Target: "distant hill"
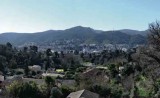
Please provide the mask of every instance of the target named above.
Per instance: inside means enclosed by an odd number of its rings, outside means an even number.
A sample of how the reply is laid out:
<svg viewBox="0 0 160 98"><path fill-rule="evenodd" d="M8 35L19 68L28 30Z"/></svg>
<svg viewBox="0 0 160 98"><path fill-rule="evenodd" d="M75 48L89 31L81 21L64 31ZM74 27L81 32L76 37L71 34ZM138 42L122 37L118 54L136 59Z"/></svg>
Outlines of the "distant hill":
<svg viewBox="0 0 160 98"><path fill-rule="evenodd" d="M134 35L139 34L145 36L147 35L148 31L147 30L145 31L132 30L128 29L123 29L121 30L117 30L119 31L130 35Z"/></svg>
<svg viewBox="0 0 160 98"><path fill-rule="evenodd" d="M82 43L100 43L98 44L105 43L123 44L144 44L146 41L146 37L139 33L141 32L135 31L126 30L112 31L105 31L95 30L91 28L87 27L78 26L69 29L63 30L50 30L42 32L32 33L16 33L10 32L12 33L6 33L0 34L0 43L3 43L10 42L15 45L22 45L22 44L31 42L38 43L51 43L58 40L74 40L78 39L81 40Z"/></svg>

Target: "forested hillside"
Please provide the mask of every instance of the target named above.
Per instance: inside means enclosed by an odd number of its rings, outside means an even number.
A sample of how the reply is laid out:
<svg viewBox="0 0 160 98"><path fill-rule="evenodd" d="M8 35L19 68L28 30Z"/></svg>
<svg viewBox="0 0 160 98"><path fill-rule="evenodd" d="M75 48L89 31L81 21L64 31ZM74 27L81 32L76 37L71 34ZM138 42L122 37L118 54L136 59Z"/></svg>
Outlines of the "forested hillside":
<svg viewBox="0 0 160 98"><path fill-rule="evenodd" d="M0 34L0 43L3 43L10 42L15 45L21 45L25 43L33 42L38 43L51 43L55 41L64 40L77 40L77 39L81 41L81 43L85 43L89 42L92 43L96 43L101 44L101 43L105 44L109 43L114 44L142 44L146 43L146 37L140 34L127 34L126 32L124 33L120 31L98 31L91 28L78 26L69 29L63 30L50 30L42 32L33 33L27 34L29 33L6 33Z"/></svg>

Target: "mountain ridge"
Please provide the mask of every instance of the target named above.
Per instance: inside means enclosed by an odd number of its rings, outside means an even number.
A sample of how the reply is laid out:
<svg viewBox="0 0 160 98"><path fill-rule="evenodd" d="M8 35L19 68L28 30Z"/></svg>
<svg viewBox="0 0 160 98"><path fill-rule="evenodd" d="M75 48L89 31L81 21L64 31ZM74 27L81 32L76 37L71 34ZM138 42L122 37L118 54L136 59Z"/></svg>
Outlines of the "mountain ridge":
<svg viewBox="0 0 160 98"><path fill-rule="evenodd" d="M142 35L136 32L135 34L130 34L130 32L125 32L120 30L114 31L106 31L96 30L89 27L76 26L68 29L62 30L49 30L40 32L30 33L20 33L12 32L4 33L0 34L0 43L3 43L10 42L14 44L19 45L26 43L32 42L39 43L50 43L54 42L58 40L75 40L79 39L80 41L84 43L89 42L93 43L93 42L101 44L103 43L107 43L124 44L144 44L146 39L146 38L142 33ZM134 39L137 38L139 39Z"/></svg>

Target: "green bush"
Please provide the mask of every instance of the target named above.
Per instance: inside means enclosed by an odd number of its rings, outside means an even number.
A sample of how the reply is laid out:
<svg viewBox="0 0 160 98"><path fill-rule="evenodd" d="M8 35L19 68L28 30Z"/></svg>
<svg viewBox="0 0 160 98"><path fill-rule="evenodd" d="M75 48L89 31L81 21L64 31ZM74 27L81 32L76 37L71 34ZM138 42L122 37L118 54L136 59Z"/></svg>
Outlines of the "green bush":
<svg viewBox="0 0 160 98"><path fill-rule="evenodd" d="M106 97L110 95L111 93L111 88L107 86L96 85L92 85L89 89L91 91L99 94L103 97Z"/></svg>
<svg viewBox="0 0 160 98"><path fill-rule="evenodd" d="M48 86L53 85L54 87L55 83L55 79L49 76L46 76L45 78L45 82L47 85Z"/></svg>
<svg viewBox="0 0 160 98"><path fill-rule="evenodd" d="M22 75L24 73L20 71L18 71L17 70L16 75Z"/></svg>
<svg viewBox="0 0 160 98"><path fill-rule="evenodd" d="M23 83L13 82L8 88L9 93L11 97L16 98L39 98L40 96L40 91L38 87L36 86L38 85L33 82L31 83Z"/></svg>
<svg viewBox="0 0 160 98"><path fill-rule="evenodd" d="M63 86L60 88L63 94L62 98L66 98L71 92L73 92L75 91L71 88L67 86Z"/></svg>
<svg viewBox="0 0 160 98"><path fill-rule="evenodd" d="M53 87L51 90L51 94L50 98L61 98L62 94L63 95L60 89L56 87Z"/></svg>

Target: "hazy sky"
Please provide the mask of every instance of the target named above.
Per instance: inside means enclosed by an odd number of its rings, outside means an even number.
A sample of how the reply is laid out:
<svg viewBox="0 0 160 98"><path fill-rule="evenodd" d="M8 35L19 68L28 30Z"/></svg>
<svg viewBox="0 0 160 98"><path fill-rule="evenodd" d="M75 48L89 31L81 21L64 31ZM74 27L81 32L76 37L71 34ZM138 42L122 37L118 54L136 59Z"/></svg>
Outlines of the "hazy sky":
<svg viewBox="0 0 160 98"><path fill-rule="evenodd" d="M0 0L0 33L5 32L32 32L43 31L51 29L64 29L80 25L88 27L91 27L95 29L109 30L126 29L131 29L144 30L148 28L148 24L154 21L159 20L160 20L160 0Z"/></svg>

